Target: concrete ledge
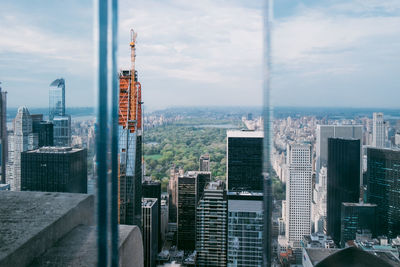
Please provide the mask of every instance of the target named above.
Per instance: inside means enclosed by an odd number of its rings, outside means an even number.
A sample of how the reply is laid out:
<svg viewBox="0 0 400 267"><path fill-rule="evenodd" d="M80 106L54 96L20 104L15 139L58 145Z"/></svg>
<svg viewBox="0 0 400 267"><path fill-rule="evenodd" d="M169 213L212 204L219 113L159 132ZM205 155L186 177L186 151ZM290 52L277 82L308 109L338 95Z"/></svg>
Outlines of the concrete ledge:
<svg viewBox="0 0 400 267"><path fill-rule="evenodd" d="M34 260L30 266L33 267L42 267L57 266L61 267L74 266L97 266L97 241L96 226L78 226L58 242L43 255ZM134 267L143 267L143 253L142 238L140 230L137 226L119 225L119 266Z"/></svg>
<svg viewBox="0 0 400 267"><path fill-rule="evenodd" d="M77 226L83 224L93 224L94 199L93 195L80 194L37 192L22 192L0 191L0 266L26 266L31 263L34 258L42 254L51 247L61 238Z"/></svg>

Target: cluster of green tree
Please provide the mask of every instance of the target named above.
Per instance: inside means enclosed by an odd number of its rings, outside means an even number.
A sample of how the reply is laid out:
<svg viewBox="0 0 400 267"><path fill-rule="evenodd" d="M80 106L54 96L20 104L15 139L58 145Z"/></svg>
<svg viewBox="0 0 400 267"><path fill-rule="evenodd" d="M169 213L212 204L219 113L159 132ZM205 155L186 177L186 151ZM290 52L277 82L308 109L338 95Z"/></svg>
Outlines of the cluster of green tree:
<svg viewBox="0 0 400 267"><path fill-rule="evenodd" d="M226 159L226 129L207 127L196 127L173 124L158 127L151 129L145 132L144 157L146 168L146 175L150 176L154 179L160 180L164 177L169 176L169 170L172 166L181 167L186 171L199 170L199 157L204 154L209 154L211 159L210 169L214 178L225 179Z"/></svg>

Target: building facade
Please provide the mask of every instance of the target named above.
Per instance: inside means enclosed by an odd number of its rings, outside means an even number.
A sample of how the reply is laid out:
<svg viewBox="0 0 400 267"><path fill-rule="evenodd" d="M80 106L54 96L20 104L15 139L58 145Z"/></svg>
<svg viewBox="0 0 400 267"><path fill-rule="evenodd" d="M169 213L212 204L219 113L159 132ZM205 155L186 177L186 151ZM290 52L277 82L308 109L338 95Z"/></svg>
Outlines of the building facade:
<svg viewBox="0 0 400 267"><path fill-rule="evenodd" d="M367 152L368 162L368 172L367 170L368 183L367 198L369 203L377 204L378 234L388 236L389 238L393 238L400 234L400 163L400 150L368 148Z"/></svg>
<svg viewBox="0 0 400 267"><path fill-rule="evenodd" d="M343 202L347 202L358 203L360 195L360 163L361 159L360 146L360 139L355 139L328 138L328 161L327 184L327 232L338 245L340 241L340 226L341 206Z"/></svg>
<svg viewBox="0 0 400 267"><path fill-rule="evenodd" d="M196 205L197 203L196 198L196 176L179 176L178 179L178 187L177 210L177 243L178 249L185 250L195 250L196 228Z"/></svg>
<svg viewBox="0 0 400 267"><path fill-rule="evenodd" d="M263 197L262 193L228 192L228 249L227 247L228 254L227 259L229 267L244 266L262 266L263 260L263 223Z"/></svg>
<svg viewBox="0 0 400 267"><path fill-rule="evenodd" d="M306 144L296 144L294 145L288 145L287 154L287 161L289 168L289 172L286 190L286 220L287 218L286 227L286 236L289 246L293 248L300 248L300 242L304 235L311 235L311 212L312 190L312 173L311 156L312 158L311 146Z"/></svg>
<svg viewBox="0 0 400 267"><path fill-rule="evenodd" d="M227 131L227 185L228 191L263 191L262 165L263 145L263 131L241 131L235 130L233 131Z"/></svg>
<svg viewBox="0 0 400 267"><path fill-rule="evenodd" d="M355 139L359 139L362 141L363 136L362 125L317 125L316 151L316 165L317 183L319 177L318 177L321 167L326 166L328 162L328 138L336 138ZM362 150L362 142L360 142L360 154ZM361 180L362 174L360 170L360 179ZM360 169L362 170L361 166L362 162L360 162Z"/></svg>
<svg viewBox="0 0 400 267"><path fill-rule="evenodd" d="M145 198L155 198L157 199L159 204L158 207L158 216L160 222L161 220L161 209L162 205L160 205L161 203L161 184L160 182L152 181L144 181L142 184L142 197ZM161 240L161 223L159 223L158 226L158 236L159 234L158 240ZM158 246L158 251L161 251L162 247L162 243L158 242L159 248Z"/></svg>
<svg viewBox="0 0 400 267"><path fill-rule="evenodd" d="M381 148L385 147L386 139L386 133L385 124L383 116L383 113L373 113L373 131L372 138L373 138L372 142L372 146L376 147Z"/></svg>
<svg viewBox="0 0 400 267"><path fill-rule="evenodd" d="M227 218L228 204L224 182L219 181L217 182L210 182L206 187L204 191L203 197L199 200L197 208L196 240L197 262L197 266L220 266L222 267L227 266Z"/></svg>
<svg viewBox="0 0 400 267"><path fill-rule="evenodd" d="M8 144L7 123L7 92L3 91L2 90L1 85L0 88L0 165L1 163L0 170L0 183L5 184L7 183L6 173L8 158Z"/></svg>
<svg viewBox="0 0 400 267"><path fill-rule="evenodd" d="M35 150L26 151L21 153L21 190L24 191L62 192L77 193L87 193L87 150L83 149L58 147L43 147Z"/></svg>
<svg viewBox="0 0 400 267"><path fill-rule="evenodd" d="M355 240L357 232L362 232L367 229L375 238L376 234L376 210L377 206L376 204L362 203L351 203L343 202L341 210L341 226L340 243L341 247L345 247L345 243L350 240Z"/></svg>
<svg viewBox="0 0 400 267"><path fill-rule="evenodd" d="M210 158L209 154L205 154L205 155L200 156L199 163L199 171L204 171L209 172L210 170Z"/></svg>
<svg viewBox="0 0 400 267"><path fill-rule="evenodd" d="M142 198L142 229L144 256L144 267L156 267L156 260L158 252L158 228L159 223L158 210L158 198Z"/></svg>

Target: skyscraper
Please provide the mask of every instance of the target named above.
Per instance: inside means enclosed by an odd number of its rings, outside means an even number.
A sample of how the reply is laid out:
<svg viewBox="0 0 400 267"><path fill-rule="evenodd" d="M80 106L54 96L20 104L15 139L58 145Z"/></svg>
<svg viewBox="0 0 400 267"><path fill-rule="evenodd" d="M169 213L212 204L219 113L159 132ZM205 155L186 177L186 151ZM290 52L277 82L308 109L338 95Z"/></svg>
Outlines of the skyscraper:
<svg viewBox="0 0 400 267"><path fill-rule="evenodd" d="M383 117L383 113L373 113L373 130L372 139L373 137L372 145L375 147L381 148L385 147L386 140L385 135L386 137L385 128L385 123Z"/></svg>
<svg viewBox="0 0 400 267"><path fill-rule="evenodd" d="M343 202L341 209L341 222L340 243L341 247L345 247L345 243L350 240L355 240L357 231L361 231L368 230L372 233L372 236L376 237L376 209L377 205L373 204L363 203L351 203Z"/></svg>
<svg viewBox="0 0 400 267"><path fill-rule="evenodd" d="M227 185L228 191L263 191L262 165L263 145L263 132L259 131L236 131L227 131Z"/></svg>
<svg viewBox="0 0 400 267"><path fill-rule="evenodd" d="M210 170L210 158L209 154L204 154L206 155L201 155L199 161L199 171L204 171L209 172Z"/></svg>
<svg viewBox="0 0 400 267"><path fill-rule="evenodd" d="M359 139L362 141L363 134L362 131L362 125L317 125L316 152L316 165L317 183L319 177L318 177L321 167L327 166L328 154L328 138L338 138L355 139ZM362 177L361 166L362 162L360 162L360 180ZM360 145L360 154L362 150L361 142Z"/></svg>
<svg viewBox="0 0 400 267"><path fill-rule="evenodd" d="M360 192L360 163L361 159L360 146L360 139L355 139L328 138L328 161L327 184L327 232L338 245L340 241L340 226L341 206L343 202L350 202L355 203L359 202Z"/></svg>
<svg viewBox="0 0 400 267"><path fill-rule="evenodd" d="M311 235L311 211L312 189L312 171L311 158L312 154L310 145L304 144L296 144L294 145L288 145L287 154L287 163L289 167L289 172L286 190L286 202L287 206L286 211L287 212L286 216L287 220L286 225L286 238L289 245L293 248L300 248L300 242L303 238L304 235Z"/></svg>
<svg viewBox="0 0 400 267"><path fill-rule="evenodd" d="M128 70L122 70L119 75L119 102L118 111L119 117L118 121L119 127L119 157L120 161L119 182L119 201L120 205L119 220L120 224L128 224L141 226L142 178L142 108L141 87L135 67L135 63L136 53L135 49L136 45L136 34L132 29L130 46L131 52L131 68Z"/></svg>
<svg viewBox="0 0 400 267"><path fill-rule="evenodd" d="M196 226L196 176L179 176L178 179L178 185L177 222L178 233L177 236L177 245L179 249L184 250L195 250Z"/></svg>
<svg viewBox="0 0 400 267"><path fill-rule="evenodd" d="M198 266L227 266L227 209L228 205L227 200L225 186L221 181L213 182L208 183L204 191L203 197L199 200L197 210L196 239L197 263Z"/></svg>
<svg viewBox="0 0 400 267"><path fill-rule="evenodd" d="M17 191L21 191L21 153L28 150L36 149L38 145L38 135L32 132L32 119L28 110L25 106L18 108L17 116L14 121L14 134L12 140L13 143L11 152L12 154L10 159L11 159L9 166L9 178L11 189Z"/></svg>
<svg viewBox="0 0 400 267"><path fill-rule="evenodd" d="M62 78L54 80L50 85L49 94L49 119L54 125L53 131L54 145L67 147L71 145L71 117L65 113L65 80Z"/></svg>
<svg viewBox="0 0 400 267"><path fill-rule="evenodd" d="M250 266L263 266L263 216L263 194L256 192L251 193L247 192L227 192L228 202L228 254L227 259L229 267Z"/></svg>
<svg viewBox="0 0 400 267"><path fill-rule="evenodd" d="M21 153L21 190L24 191L62 192L77 193L87 193L87 150L85 149L57 147L43 147L35 150L26 151Z"/></svg>
<svg viewBox="0 0 400 267"><path fill-rule="evenodd" d="M48 146L53 146L54 144L53 127L53 123L49 121L43 121L43 114L33 114L31 115L32 121L32 131L38 135L38 145L39 147Z"/></svg>
<svg viewBox="0 0 400 267"><path fill-rule="evenodd" d="M177 244L179 249L186 250L195 250L196 234L196 210L198 201L202 198L206 184L210 181L211 176L209 172L198 172L193 171L185 173L187 174L178 177L177 188L177 225L178 231Z"/></svg>
<svg viewBox="0 0 400 267"><path fill-rule="evenodd" d="M1 165L0 170L1 180L0 178L0 183L5 184L7 183L6 174L6 169L8 158L8 145L7 124L7 92L3 91L2 90L1 85L0 87L0 163Z"/></svg>
<svg viewBox="0 0 400 267"><path fill-rule="evenodd" d="M50 85L49 94L49 120L53 120L55 116L64 116L65 114L65 80L62 78L54 80Z"/></svg>
<svg viewBox="0 0 400 267"><path fill-rule="evenodd" d="M157 199L159 204L158 207L158 217L161 222L161 184L160 182L152 181L144 181L142 184L142 197L145 198L155 198ZM158 236L159 234L158 240L161 242L158 242L158 251L161 251L162 247L161 238L161 223L159 223L158 226Z"/></svg>
<svg viewBox="0 0 400 267"><path fill-rule="evenodd" d="M144 260L144 267L156 267L156 259L158 251L158 241L159 243L158 234L158 227L159 223L158 210L159 203L157 198L142 198L142 215L143 213L142 220L143 238Z"/></svg>
<svg viewBox="0 0 400 267"><path fill-rule="evenodd" d="M400 170L400 150L368 148L367 152L368 162L368 168L367 172L368 182L367 198L369 203L377 204L378 235L386 235L390 238L393 238L400 234Z"/></svg>

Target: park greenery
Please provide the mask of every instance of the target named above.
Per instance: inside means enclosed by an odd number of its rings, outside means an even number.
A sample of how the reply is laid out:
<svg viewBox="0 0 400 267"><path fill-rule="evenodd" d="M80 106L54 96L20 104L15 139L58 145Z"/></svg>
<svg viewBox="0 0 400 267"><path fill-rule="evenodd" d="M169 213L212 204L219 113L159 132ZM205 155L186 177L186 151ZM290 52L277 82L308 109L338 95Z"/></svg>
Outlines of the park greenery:
<svg viewBox="0 0 400 267"><path fill-rule="evenodd" d="M240 120L224 119L212 120L201 118L192 118L177 121L171 124L154 127L146 130L144 136L144 149L145 175L150 176L153 180L157 180L161 181L162 187L162 191L166 191L169 178L169 171L173 166L183 168L185 172L199 170L199 157L204 154L209 154L211 159L210 170L214 180L220 179L224 180L226 176L226 132L228 128L242 128L243 126ZM272 189L275 199L280 200L285 199L285 188L275 174L272 176Z"/></svg>

